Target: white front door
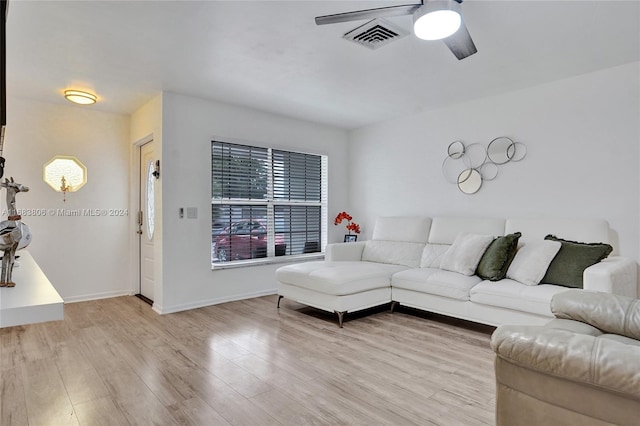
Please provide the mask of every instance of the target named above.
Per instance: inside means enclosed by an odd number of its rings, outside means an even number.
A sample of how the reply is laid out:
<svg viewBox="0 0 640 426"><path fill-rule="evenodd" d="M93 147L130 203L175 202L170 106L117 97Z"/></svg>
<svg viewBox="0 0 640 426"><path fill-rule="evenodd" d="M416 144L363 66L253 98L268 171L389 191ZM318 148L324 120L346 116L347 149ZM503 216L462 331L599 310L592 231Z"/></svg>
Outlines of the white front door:
<svg viewBox="0 0 640 426"><path fill-rule="evenodd" d="M145 144L140 147L140 177L139 181L140 205L138 214L139 254L140 263L139 267L140 275L140 295L153 302L154 294L154 223L155 185L156 179L153 173L155 170L155 161L153 157L154 147L152 141Z"/></svg>

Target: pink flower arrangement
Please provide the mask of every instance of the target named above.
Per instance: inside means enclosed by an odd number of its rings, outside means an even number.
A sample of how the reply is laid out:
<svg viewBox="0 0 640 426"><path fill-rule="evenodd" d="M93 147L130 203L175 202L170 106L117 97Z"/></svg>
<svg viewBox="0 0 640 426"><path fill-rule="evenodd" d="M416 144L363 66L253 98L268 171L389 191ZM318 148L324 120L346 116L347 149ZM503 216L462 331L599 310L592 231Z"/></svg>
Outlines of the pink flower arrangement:
<svg viewBox="0 0 640 426"><path fill-rule="evenodd" d="M347 213L343 211L337 215L334 221L334 225L339 225L344 220L348 221L346 228L349 232L350 236L352 231L356 234L360 234L360 225L352 221L352 216Z"/></svg>

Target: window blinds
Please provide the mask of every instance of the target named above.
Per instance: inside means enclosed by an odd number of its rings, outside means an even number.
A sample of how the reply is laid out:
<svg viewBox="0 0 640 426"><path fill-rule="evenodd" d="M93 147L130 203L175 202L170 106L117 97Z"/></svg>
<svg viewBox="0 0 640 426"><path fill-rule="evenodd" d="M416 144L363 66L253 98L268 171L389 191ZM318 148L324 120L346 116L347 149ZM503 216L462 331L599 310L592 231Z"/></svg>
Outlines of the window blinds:
<svg viewBox="0 0 640 426"><path fill-rule="evenodd" d="M234 252L233 242L240 251L240 244L249 245L253 249L261 244L267 244L266 252L258 249L259 257L300 254L318 252L326 241L326 205L327 177L326 156L280 150L216 141L212 141L212 263L257 257L258 255ZM254 221L263 224L267 231L266 242L245 241L247 237L233 236L239 222ZM220 235L226 235L225 260L216 259L216 241L220 245Z"/></svg>

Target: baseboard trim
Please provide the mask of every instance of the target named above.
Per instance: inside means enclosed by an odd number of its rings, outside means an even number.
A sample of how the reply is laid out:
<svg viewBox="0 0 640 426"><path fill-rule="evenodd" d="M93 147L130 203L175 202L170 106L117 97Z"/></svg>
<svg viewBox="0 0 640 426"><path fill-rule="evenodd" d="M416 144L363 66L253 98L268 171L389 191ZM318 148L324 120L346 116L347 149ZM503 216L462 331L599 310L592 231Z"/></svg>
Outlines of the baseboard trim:
<svg viewBox="0 0 640 426"><path fill-rule="evenodd" d="M116 297L125 296L129 296L135 294L129 290L117 290L119 291L114 291L99 293L77 296L63 297L64 303L74 303L102 299Z"/></svg>
<svg viewBox="0 0 640 426"><path fill-rule="evenodd" d="M182 304L166 307L158 306L155 302L152 309L156 312L162 315L184 311L209 306L230 302L277 294L277 288L266 290L257 292L247 293L211 299L199 301L191 303Z"/></svg>

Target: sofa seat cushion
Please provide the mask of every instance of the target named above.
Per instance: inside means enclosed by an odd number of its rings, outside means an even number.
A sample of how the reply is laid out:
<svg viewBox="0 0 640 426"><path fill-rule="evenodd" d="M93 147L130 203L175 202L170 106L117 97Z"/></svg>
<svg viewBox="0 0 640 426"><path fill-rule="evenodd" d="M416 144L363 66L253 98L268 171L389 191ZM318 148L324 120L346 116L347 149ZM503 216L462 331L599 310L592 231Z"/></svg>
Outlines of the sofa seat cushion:
<svg viewBox="0 0 640 426"><path fill-rule="evenodd" d="M470 294L470 300L476 303L521 311L544 316L553 317L550 306L553 295L568 290L568 288L549 284L542 284L535 286L528 286L511 279L504 279L496 282L487 281L483 281L471 289Z"/></svg>
<svg viewBox="0 0 640 426"><path fill-rule="evenodd" d="M418 269L411 269L396 273L392 278L392 287L396 288L416 291L464 301L468 301L470 297L470 290L482 280L475 275L468 276L455 272L447 271L434 268L420 268Z"/></svg>
<svg viewBox="0 0 640 426"><path fill-rule="evenodd" d="M390 278L394 273L408 269L403 266L360 261L320 261L316 262L306 262L288 265L278 268L276 272L276 277L279 282L290 285L316 291L322 293L334 295L347 295L390 286Z"/></svg>

